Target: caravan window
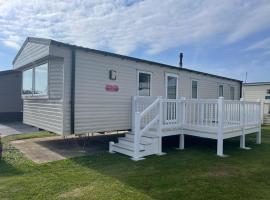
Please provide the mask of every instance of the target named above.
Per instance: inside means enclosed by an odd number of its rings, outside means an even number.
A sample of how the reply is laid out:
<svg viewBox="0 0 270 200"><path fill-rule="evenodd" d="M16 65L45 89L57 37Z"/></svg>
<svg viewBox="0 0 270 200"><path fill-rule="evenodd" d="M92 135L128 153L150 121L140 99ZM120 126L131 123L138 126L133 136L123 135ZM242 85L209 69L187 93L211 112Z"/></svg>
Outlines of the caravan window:
<svg viewBox="0 0 270 200"><path fill-rule="evenodd" d="M166 74L166 97L169 99L176 99L177 97L177 90L178 86L177 88L178 82L178 76L174 74Z"/></svg>
<svg viewBox="0 0 270 200"><path fill-rule="evenodd" d="M192 99L197 99L198 97L198 81L192 80Z"/></svg>
<svg viewBox="0 0 270 200"><path fill-rule="evenodd" d="M151 73L145 72L139 72L138 75L138 95L141 96L150 96L151 94Z"/></svg>
<svg viewBox="0 0 270 200"><path fill-rule="evenodd" d="M33 69L30 69L23 71L23 79L22 94L25 95L31 95L33 91Z"/></svg>
<svg viewBox="0 0 270 200"><path fill-rule="evenodd" d="M223 95L223 85L219 85L219 87L218 91L219 97L223 97L224 93Z"/></svg>
<svg viewBox="0 0 270 200"><path fill-rule="evenodd" d="M30 69L23 71L23 78L22 95L27 96L44 96L48 95L48 63L44 63L46 64L39 65Z"/></svg>
<svg viewBox="0 0 270 200"><path fill-rule="evenodd" d="M235 91L234 87L230 86L230 100L234 100L235 98Z"/></svg>
<svg viewBox="0 0 270 200"><path fill-rule="evenodd" d="M47 63L40 65L36 67L35 68L35 75L34 73L35 81L34 94L39 95L47 95L48 93L48 64Z"/></svg>

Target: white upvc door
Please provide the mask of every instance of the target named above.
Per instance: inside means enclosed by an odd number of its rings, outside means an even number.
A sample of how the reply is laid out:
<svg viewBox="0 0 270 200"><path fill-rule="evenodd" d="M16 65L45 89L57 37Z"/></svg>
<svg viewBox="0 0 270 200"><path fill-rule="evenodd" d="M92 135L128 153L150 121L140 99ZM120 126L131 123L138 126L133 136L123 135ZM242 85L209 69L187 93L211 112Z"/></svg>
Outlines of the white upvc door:
<svg viewBox="0 0 270 200"><path fill-rule="evenodd" d="M166 97L168 99L177 99L178 97L178 75L176 74L166 73L165 77ZM165 105L165 113L164 113L166 117L165 119L165 123L170 124L168 123L173 123L177 121L178 117L177 107L178 107L176 102L167 102L167 105Z"/></svg>

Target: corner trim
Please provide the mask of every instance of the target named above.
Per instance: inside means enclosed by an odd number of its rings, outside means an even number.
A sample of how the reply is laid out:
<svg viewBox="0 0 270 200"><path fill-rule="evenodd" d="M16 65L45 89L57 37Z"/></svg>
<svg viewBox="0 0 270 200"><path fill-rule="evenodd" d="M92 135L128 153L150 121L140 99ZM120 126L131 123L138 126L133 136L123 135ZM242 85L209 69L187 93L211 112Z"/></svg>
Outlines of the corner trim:
<svg viewBox="0 0 270 200"><path fill-rule="evenodd" d="M70 130L71 134L74 134L75 132L75 72L76 54L76 48L73 46L71 46L71 85L70 108Z"/></svg>

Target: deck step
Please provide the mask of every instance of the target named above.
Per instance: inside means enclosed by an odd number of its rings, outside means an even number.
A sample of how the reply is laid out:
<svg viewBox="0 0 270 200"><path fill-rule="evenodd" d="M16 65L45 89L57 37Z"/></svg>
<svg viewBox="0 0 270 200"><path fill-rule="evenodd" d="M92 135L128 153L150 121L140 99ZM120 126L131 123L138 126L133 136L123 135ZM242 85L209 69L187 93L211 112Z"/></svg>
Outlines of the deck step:
<svg viewBox="0 0 270 200"><path fill-rule="evenodd" d="M134 153L134 150L132 146L123 144L121 143L116 143L112 145L113 149L111 149L115 152L121 153L132 157ZM140 152L144 152L145 151L144 149L140 149Z"/></svg>
<svg viewBox="0 0 270 200"><path fill-rule="evenodd" d="M130 143L134 144L134 138L125 137L122 137L118 138L119 143L122 143L120 142L125 143ZM140 144L143 145L151 145L151 142L143 141L141 139Z"/></svg>

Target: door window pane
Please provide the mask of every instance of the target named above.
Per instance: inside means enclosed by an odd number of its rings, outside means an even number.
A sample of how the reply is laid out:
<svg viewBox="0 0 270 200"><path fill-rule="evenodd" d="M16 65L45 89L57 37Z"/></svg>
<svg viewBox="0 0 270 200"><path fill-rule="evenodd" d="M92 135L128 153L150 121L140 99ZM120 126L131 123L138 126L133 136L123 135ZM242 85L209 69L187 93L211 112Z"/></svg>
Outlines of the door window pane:
<svg viewBox="0 0 270 200"><path fill-rule="evenodd" d="M198 95L198 84L197 86L198 82L199 81L192 81L192 97L193 99L197 99L198 97L197 93Z"/></svg>
<svg viewBox="0 0 270 200"><path fill-rule="evenodd" d="M223 97L223 85L219 85L219 97Z"/></svg>
<svg viewBox="0 0 270 200"><path fill-rule="evenodd" d="M150 96L151 92L150 94L150 90L151 88L150 89L151 79L151 75L147 73L144 73L140 72L139 75L139 96Z"/></svg>
<svg viewBox="0 0 270 200"><path fill-rule="evenodd" d="M167 79L167 98L170 99L176 99L177 97L177 79L176 77L168 76Z"/></svg>
<svg viewBox="0 0 270 200"><path fill-rule="evenodd" d="M23 95L27 95L32 94L33 78L33 69L31 69L23 71L23 88L22 93Z"/></svg>
<svg viewBox="0 0 270 200"><path fill-rule="evenodd" d="M234 100L235 96L234 98L235 95L234 94L235 92L234 87L230 87L230 99L233 100Z"/></svg>
<svg viewBox="0 0 270 200"><path fill-rule="evenodd" d="M37 67L35 67L35 92L33 93L40 95L47 95L48 91L48 63L41 65Z"/></svg>

